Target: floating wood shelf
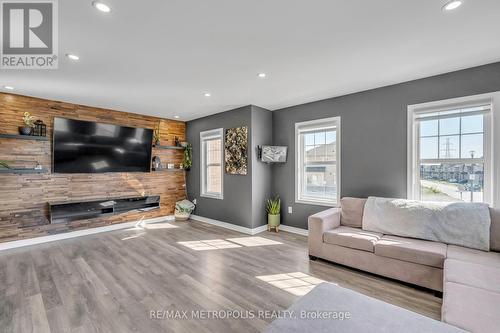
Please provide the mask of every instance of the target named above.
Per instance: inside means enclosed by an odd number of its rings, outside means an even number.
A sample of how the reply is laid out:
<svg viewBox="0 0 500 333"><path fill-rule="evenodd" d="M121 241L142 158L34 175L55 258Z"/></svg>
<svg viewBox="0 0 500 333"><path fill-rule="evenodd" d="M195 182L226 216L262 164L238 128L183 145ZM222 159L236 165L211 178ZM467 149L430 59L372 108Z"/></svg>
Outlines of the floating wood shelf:
<svg viewBox="0 0 500 333"><path fill-rule="evenodd" d="M184 169L176 168L172 168L174 169L164 169L156 170L152 170L152 172L177 172L184 171Z"/></svg>
<svg viewBox="0 0 500 333"><path fill-rule="evenodd" d="M48 170L46 169L40 169L20 168L9 168L11 169L5 168L0 168L0 174L37 174L48 173Z"/></svg>
<svg viewBox="0 0 500 333"><path fill-rule="evenodd" d="M47 141L48 141L48 138L43 136L35 136L27 135L9 134L0 134L0 138L17 139L28 140Z"/></svg>
<svg viewBox="0 0 500 333"><path fill-rule="evenodd" d="M157 145L153 145L153 148L160 149L165 149L180 150L184 150L185 148L186 147L178 146L167 146Z"/></svg>

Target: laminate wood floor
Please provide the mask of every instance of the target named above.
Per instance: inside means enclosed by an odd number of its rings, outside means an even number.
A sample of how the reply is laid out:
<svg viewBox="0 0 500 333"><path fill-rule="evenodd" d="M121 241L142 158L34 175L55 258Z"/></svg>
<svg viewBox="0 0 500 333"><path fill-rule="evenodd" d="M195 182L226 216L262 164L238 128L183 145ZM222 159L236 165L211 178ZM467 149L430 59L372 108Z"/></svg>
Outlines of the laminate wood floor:
<svg viewBox="0 0 500 333"><path fill-rule="evenodd" d="M252 313L258 316L261 310L274 311L287 309L302 294L322 280L331 282L439 320L441 300L428 291L416 289L400 283L319 260L314 262L308 260L306 237L284 232L265 232L253 237L199 222L170 222L150 225L145 228L122 230L0 252L0 332L229 332L259 332L273 320L271 311L264 318L224 319L191 319L191 310L198 311L198 316L226 316L230 314L250 317ZM178 317L168 320L169 315Z"/></svg>

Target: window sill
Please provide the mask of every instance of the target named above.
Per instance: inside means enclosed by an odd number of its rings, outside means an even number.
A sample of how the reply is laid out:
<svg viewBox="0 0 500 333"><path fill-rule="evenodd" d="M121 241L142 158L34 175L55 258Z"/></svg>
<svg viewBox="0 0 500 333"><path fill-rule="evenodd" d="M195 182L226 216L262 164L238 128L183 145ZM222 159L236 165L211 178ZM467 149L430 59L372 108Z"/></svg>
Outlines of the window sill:
<svg viewBox="0 0 500 333"><path fill-rule="evenodd" d="M332 207L340 207L339 203L337 202L328 202L316 200L311 200L297 199L296 198L295 203L311 205L319 206Z"/></svg>
<svg viewBox="0 0 500 333"><path fill-rule="evenodd" d="M213 199L223 200L223 196L222 195L218 195L204 194L200 194L200 197L208 198Z"/></svg>

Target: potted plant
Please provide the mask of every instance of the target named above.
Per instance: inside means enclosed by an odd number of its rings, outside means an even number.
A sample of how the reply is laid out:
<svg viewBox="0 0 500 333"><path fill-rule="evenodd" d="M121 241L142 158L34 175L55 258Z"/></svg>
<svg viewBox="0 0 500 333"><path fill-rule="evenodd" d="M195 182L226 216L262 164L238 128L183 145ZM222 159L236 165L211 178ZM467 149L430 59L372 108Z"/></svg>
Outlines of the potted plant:
<svg viewBox="0 0 500 333"><path fill-rule="evenodd" d="M280 219L281 201L278 195L273 199L268 199L267 202L266 208L268 215L268 231L269 231L274 228L278 233L279 231Z"/></svg>
<svg viewBox="0 0 500 333"><path fill-rule="evenodd" d="M189 143L187 143L185 147L183 160L181 164L181 168L187 171L189 171L192 166L192 145Z"/></svg>
<svg viewBox="0 0 500 333"><path fill-rule="evenodd" d="M23 120L24 126L19 127L19 131L21 135L30 135L34 126L33 120L34 118L29 112L25 112L23 116Z"/></svg>

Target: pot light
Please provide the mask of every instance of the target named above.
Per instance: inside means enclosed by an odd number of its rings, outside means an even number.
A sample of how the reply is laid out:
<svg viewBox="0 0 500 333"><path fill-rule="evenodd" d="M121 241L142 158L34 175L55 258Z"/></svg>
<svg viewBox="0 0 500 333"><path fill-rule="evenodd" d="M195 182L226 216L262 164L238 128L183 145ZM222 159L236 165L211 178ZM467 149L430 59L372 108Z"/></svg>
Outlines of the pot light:
<svg viewBox="0 0 500 333"><path fill-rule="evenodd" d="M77 61L80 59L78 55L72 54L66 54L66 57L70 59L70 60Z"/></svg>
<svg viewBox="0 0 500 333"><path fill-rule="evenodd" d="M462 5L464 1L462 0L453 0L448 2L443 6L443 10L446 11L451 11L456 9Z"/></svg>
<svg viewBox="0 0 500 333"><path fill-rule="evenodd" d="M9 90L14 90L14 87L6 85L5 87L4 85L4 89Z"/></svg>
<svg viewBox="0 0 500 333"><path fill-rule="evenodd" d="M211 97L211 93L207 92L203 94L205 95L203 96L207 97Z"/></svg>
<svg viewBox="0 0 500 333"><path fill-rule="evenodd" d="M267 76L267 74L265 73L259 73L258 76L260 78L266 78Z"/></svg>
<svg viewBox="0 0 500 333"><path fill-rule="evenodd" d="M177 115L174 116L175 119L179 119L181 117Z"/></svg>
<svg viewBox="0 0 500 333"><path fill-rule="evenodd" d="M93 1L92 3L93 7L100 11L105 13L109 13L111 11L111 7L104 3L97 1Z"/></svg>

